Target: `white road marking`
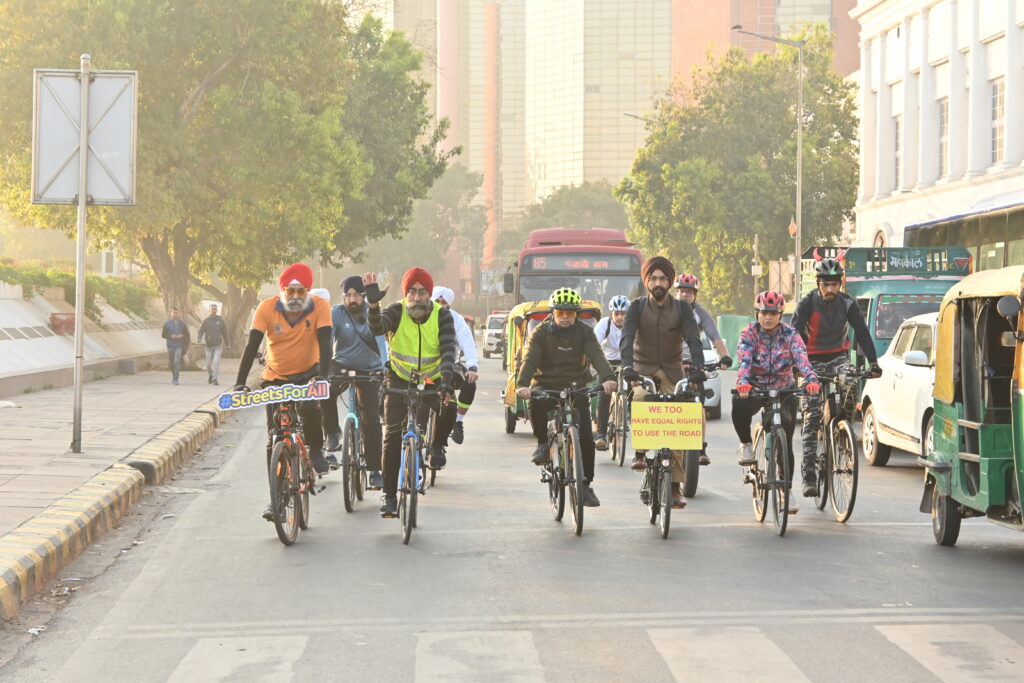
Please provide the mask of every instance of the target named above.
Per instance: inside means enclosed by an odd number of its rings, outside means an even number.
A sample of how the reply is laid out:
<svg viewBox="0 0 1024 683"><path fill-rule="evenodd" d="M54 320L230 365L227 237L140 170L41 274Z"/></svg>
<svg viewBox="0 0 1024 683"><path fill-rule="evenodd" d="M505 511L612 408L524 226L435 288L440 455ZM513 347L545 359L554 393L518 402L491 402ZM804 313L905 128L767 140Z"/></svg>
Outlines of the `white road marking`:
<svg viewBox="0 0 1024 683"><path fill-rule="evenodd" d="M757 627L649 629L647 633L677 681L711 679L729 681L753 680L792 683L809 680L786 653Z"/></svg>
<svg viewBox="0 0 1024 683"><path fill-rule="evenodd" d="M417 683L473 681L486 680L513 683L544 683L545 677L533 638L529 631L451 631L422 633L417 634L415 679Z"/></svg>
<svg viewBox="0 0 1024 683"><path fill-rule="evenodd" d="M233 680L289 683L294 677L293 666L301 657L306 647L308 636L296 635L275 635L271 636L258 636L206 638L198 640L168 679L168 683L193 683L197 681L222 681Z"/></svg>
<svg viewBox="0 0 1024 683"><path fill-rule="evenodd" d="M1024 647L989 625L966 623L925 625L881 625L874 627L889 640L906 652L942 681L982 680L989 681L1019 681L1024 679Z"/></svg>

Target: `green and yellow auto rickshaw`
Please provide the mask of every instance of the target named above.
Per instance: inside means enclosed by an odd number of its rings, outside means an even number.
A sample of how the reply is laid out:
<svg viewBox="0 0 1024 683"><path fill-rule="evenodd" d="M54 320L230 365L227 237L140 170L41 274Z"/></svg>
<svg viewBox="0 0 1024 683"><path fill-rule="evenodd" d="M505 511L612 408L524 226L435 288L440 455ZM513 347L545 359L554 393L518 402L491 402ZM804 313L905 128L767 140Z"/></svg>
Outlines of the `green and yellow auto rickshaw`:
<svg viewBox="0 0 1024 683"><path fill-rule="evenodd" d="M1024 312L1024 266L1013 266L1001 269L984 271L966 277L949 290L941 302L935 351L934 416L933 447L918 462L926 468L921 512L930 512L936 543L949 546L956 542L963 517L985 516L994 523L1024 531L1021 492L1024 487Z"/></svg>
<svg viewBox="0 0 1024 683"><path fill-rule="evenodd" d="M507 385L503 395L505 407L505 431L510 434L515 431L517 420L529 420L529 402L516 396L518 373L524 357L526 342L531 332L552 313L549 301L544 300L524 302L517 305L509 312L506 324L505 364L508 375ZM602 308L599 303L589 300L582 300L578 318L593 327L602 317Z"/></svg>

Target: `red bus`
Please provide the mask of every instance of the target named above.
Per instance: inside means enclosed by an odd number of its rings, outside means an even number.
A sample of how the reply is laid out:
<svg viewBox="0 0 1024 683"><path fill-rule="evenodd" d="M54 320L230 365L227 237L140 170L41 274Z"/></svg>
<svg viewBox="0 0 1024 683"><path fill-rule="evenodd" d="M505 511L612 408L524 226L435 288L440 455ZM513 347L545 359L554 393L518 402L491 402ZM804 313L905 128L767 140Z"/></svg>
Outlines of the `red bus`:
<svg viewBox="0 0 1024 683"><path fill-rule="evenodd" d="M640 270L643 258L641 252L628 241L624 231L598 228L583 229L550 228L531 231L515 265L518 277L509 272L505 276L503 286L505 293L515 293L515 303L548 298L553 291L561 287L570 287L579 292L582 298L597 301L605 308L613 296L621 294L631 299L639 295L641 289Z"/></svg>

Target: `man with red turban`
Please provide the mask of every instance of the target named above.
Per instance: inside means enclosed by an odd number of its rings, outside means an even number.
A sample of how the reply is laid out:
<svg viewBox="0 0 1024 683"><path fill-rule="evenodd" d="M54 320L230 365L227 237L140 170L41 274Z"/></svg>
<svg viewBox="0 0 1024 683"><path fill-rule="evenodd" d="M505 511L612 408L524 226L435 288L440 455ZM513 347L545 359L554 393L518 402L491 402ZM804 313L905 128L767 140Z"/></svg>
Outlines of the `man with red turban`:
<svg viewBox="0 0 1024 683"><path fill-rule="evenodd" d="M284 269L279 278L279 294L262 301L257 308L237 375L235 391L247 391L246 380L261 343L266 336L266 365L261 375L262 386L289 384L304 384L316 377L327 377L331 355L331 314L329 304L323 299L310 294L313 282L313 271L307 264L295 263ZM328 472L328 464L323 454L323 436L320 410L316 401L299 401L298 406L303 418L303 438L309 450L309 457L318 474ZM268 434L267 463L269 469L272 444L269 434L273 427L273 405L266 405ZM268 521L273 521L274 511L269 505L263 515Z"/></svg>
<svg viewBox="0 0 1024 683"><path fill-rule="evenodd" d="M426 378L453 388L457 347L455 327L451 312L430 299L434 285L432 276L423 268L410 268L400 281L404 299L381 310L379 303L382 296L372 274L365 279L370 330L375 335L386 335L390 350L388 388L403 389L419 378ZM380 512L383 517L397 517L397 485L400 466L400 450L407 409L405 395L389 392L385 397L384 418L386 426L383 449L384 498ZM438 429L430 453L428 465L433 469L441 469L445 464L444 442ZM440 409L437 396L421 401L417 422L425 427L430 408Z"/></svg>

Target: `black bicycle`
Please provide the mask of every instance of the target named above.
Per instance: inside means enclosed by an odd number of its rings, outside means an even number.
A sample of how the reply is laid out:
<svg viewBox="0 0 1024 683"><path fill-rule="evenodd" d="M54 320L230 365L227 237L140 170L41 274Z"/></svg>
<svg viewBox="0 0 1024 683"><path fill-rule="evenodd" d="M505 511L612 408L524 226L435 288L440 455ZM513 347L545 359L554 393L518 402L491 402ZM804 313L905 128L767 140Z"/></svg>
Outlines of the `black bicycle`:
<svg viewBox="0 0 1024 683"><path fill-rule="evenodd" d="M557 403L553 417L548 421L549 462L542 467L541 481L548 485L549 500L555 521L561 521L564 515L566 491L568 487L574 531L576 535L582 534L584 522L584 505L586 486L579 436L579 429L574 419L573 406L575 399L581 396L592 397L602 393L601 387L572 387L558 391L533 388L531 395L532 399L553 398Z"/></svg>
<svg viewBox="0 0 1024 683"><path fill-rule="evenodd" d="M696 496L699 480L701 451L698 449L684 451L683 468L685 475L682 492L685 497L690 498ZM700 403L702 418L704 414L704 402L713 395L713 391L706 389L699 391L689 391L689 380L685 376L680 382L684 391L691 397L687 401ZM703 369L708 379L715 377L720 366L718 360L704 363Z"/></svg>
<svg viewBox="0 0 1024 683"><path fill-rule="evenodd" d="M617 461L620 467L624 465L630 426L630 408L632 397L632 386L622 378L622 368L616 370L617 389L611 398L610 413L607 429L607 434L612 462Z"/></svg>
<svg viewBox="0 0 1024 683"><path fill-rule="evenodd" d="M815 502L817 509L822 510L829 500L837 522L844 523L851 517L856 500L858 477L858 453L852 427L846 416L853 414L853 404L856 400L856 395L848 382L870 377L872 373L851 369L844 374L836 376L819 376L822 388L820 395L823 399L821 424L818 431L815 464L816 486Z"/></svg>
<svg viewBox="0 0 1024 683"><path fill-rule="evenodd" d="M340 465L342 472L345 510L350 513L354 510L354 503L363 499L364 493L368 488L366 459L362 449L361 429L356 388L357 383L368 384L372 383L381 384L386 374L385 370L367 371L359 371L343 369L331 376L329 380L334 387L347 387L347 394L343 401L348 411L342 428L341 459Z"/></svg>
<svg viewBox="0 0 1024 683"><path fill-rule="evenodd" d="M782 424L783 404L788 397L805 395L800 388L763 390L753 389L748 396L764 400L760 424L756 426L753 437L754 464L749 466L744 476L744 482L751 485L754 516L757 522L763 522L770 501L776 533L781 536L785 535L789 514L788 503L791 492L792 472L788 452L788 439ZM731 394L739 395L734 388Z"/></svg>

